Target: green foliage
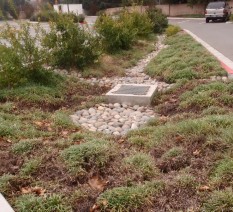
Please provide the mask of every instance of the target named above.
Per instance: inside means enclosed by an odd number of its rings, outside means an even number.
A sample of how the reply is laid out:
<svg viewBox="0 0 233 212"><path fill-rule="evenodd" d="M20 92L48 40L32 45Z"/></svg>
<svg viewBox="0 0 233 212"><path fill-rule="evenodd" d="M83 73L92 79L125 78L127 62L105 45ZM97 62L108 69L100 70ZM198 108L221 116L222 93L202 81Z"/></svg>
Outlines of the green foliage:
<svg viewBox="0 0 233 212"><path fill-rule="evenodd" d="M102 36L104 45L106 49L109 53L113 53L120 50L126 50L130 48L137 37L148 37L152 33L153 23L149 18L147 14L143 14L138 12L133 12L131 13L127 11L122 11L117 18L114 18L109 15L103 14L98 18L95 26L98 33Z"/></svg>
<svg viewBox="0 0 233 212"><path fill-rule="evenodd" d="M197 184L196 180L192 175L183 173L181 174L176 177L177 183L180 187L185 188L194 188L198 185Z"/></svg>
<svg viewBox="0 0 233 212"><path fill-rule="evenodd" d="M216 191L212 192L209 198L204 203L201 211L206 212L211 212L228 211L232 211L233 209L233 193L231 189L227 189L220 191Z"/></svg>
<svg viewBox="0 0 233 212"><path fill-rule="evenodd" d="M15 177L14 176L9 174L2 174L4 175L0 176L0 191L3 193L7 192L8 188L8 184L11 179Z"/></svg>
<svg viewBox="0 0 233 212"><path fill-rule="evenodd" d="M79 23L83 23L85 20L85 16L83 14L79 14L78 17L78 21Z"/></svg>
<svg viewBox="0 0 233 212"><path fill-rule="evenodd" d="M219 184L224 183L228 183L232 184L233 183L232 179L233 173L233 159L231 158L226 158L222 160L221 160L217 163L211 176L211 179L213 183Z"/></svg>
<svg viewBox="0 0 233 212"><path fill-rule="evenodd" d="M61 196L59 195L53 195L45 197L40 197L29 194L30 195L24 195L20 196L16 199L15 206L16 210L22 212L29 212L27 211L34 212L42 211L45 212L49 212L53 211L60 212L71 212L72 210L70 206L64 204Z"/></svg>
<svg viewBox="0 0 233 212"><path fill-rule="evenodd" d="M164 49L160 52L158 56L151 61L146 68L146 72L150 75L158 78L167 82L172 83L176 82L180 79L205 79L211 76L223 76L227 74L222 68L216 59L207 52L204 47L199 44L192 39L189 35L183 34L168 37L166 41L168 47ZM182 60L179 59L182 58Z"/></svg>
<svg viewBox="0 0 233 212"><path fill-rule="evenodd" d="M141 172L145 177L149 177L155 174L154 162L152 157L150 155L142 153L137 153L133 155L126 158L125 157L125 162L131 166L129 167L131 167L137 171L137 172Z"/></svg>
<svg viewBox="0 0 233 212"><path fill-rule="evenodd" d="M149 17L147 13L146 13L133 12L129 14L129 15L132 20L133 28L137 30L137 35L141 37L147 37L152 33L153 29L153 24ZM127 17L122 17L124 21L125 20L128 18L128 14L122 13Z"/></svg>
<svg viewBox="0 0 233 212"><path fill-rule="evenodd" d="M8 17L7 18L7 13L8 13L16 19L18 18L18 14L17 10L15 6L15 1L13 0L1 0L0 3L0 20L3 19L7 19Z"/></svg>
<svg viewBox="0 0 233 212"><path fill-rule="evenodd" d="M63 92L64 91L62 86L60 85L62 82L60 79L51 74L48 74L47 77L51 77L47 80L51 80L53 84L55 83L59 84L57 86L53 86L53 85L49 86L31 85L23 86L15 88L10 90L6 88L7 89L4 89L0 90L0 100L3 101L12 101L16 99L22 102L26 102L32 104L49 104L53 105L61 103L64 101Z"/></svg>
<svg viewBox="0 0 233 212"><path fill-rule="evenodd" d="M105 166L109 161L113 155L113 146L110 142L106 141L104 141L92 140L78 145L74 145L64 150L61 154L71 171L78 172L85 172L85 168L92 167L98 167L100 168Z"/></svg>
<svg viewBox="0 0 233 212"><path fill-rule="evenodd" d="M28 24L20 24L18 28L8 25L1 31L0 38L1 39L0 46L0 55L1 53L0 62L0 87L11 87L16 86L30 82L45 84L51 82L47 75L49 72L44 69L43 66L47 59L48 54L40 45L42 30L39 26L34 26L35 36L31 36L30 30L31 26Z"/></svg>
<svg viewBox="0 0 233 212"><path fill-rule="evenodd" d="M167 123L163 125L152 127L146 127L142 129L131 132L128 136L130 141L136 138L140 138L141 142L143 142L145 147L150 148L154 146L156 147L161 145L165 143L174 141L174 137L178 135L182 137L184 141L188 141L189 142L197 137L202 136L216 136L220 134L223 130L233 127L233 122L232 124L233 118L229 115L213 115L202 118L196 119L188 119L176 122L177 123ZM173 155L173 150L172 153Z"/></svg>
<svg viewBox="0 0 233 212"><path fill-rule="evenodd" d="M163 31L167 28L168 24L168 20L166 16L162 13L162 11L154 7L152 7L147 10L147 13L153 24L153 29L154 33L160 33L165 32Z"/></svg>
<svg viewBox="0 0 233 212"><path fill-rule="evenodd" d="M179 107L182 108L191 108L202 109L214 106L216 107L219 106L224 106L224 105L229 107L233 104L233 99L230 93L231 84L226 83L222 82L210 82L212 83L204 84L200 85L196 87L191 91L187 91L183 93L180 97L180 102Z"/></svg>
<svg viewBox="0 0 233 212"><path fill-rule="evenodd" d="M79 68L81 69L95 62L101 54L101 46L99 37L94 35L90 32L86 31L74 23L73 20L68 17L64 16L59 16L57 20L51 23L50 26L51 30L46 36L44 40L44 45L52 55L52 64L64 68Z"/></svg>
<svg viewBox="0 0 233 212"><path fill-rule="evenodd" d="M34 174L38 169L41 164L41 159L39 158L34 158L36 159L31 159L25 162L20 170L20 175L22 175L26 176Z"/></svg>
<svg viewBox="0 0 233 212"><path fill-rule="evenodd" d="M56 12L54 10L51 4L47 3L44 3L40 5L40 7L39 12L38 12L30 17L30 21L46 22L54 20L56 20L59 14Z"/></svg>
<svg viewBox="0 0 233 212"><path fill-rule="evenodd" d="M73 128L74 126L74 125L68 114L66 114L60 111L56 111L53 116L54 122L55 125L59 127L68 128Z"/></svg>
<svg viewBox="0 0 233 212"><path fill-rule="evenodd" d="M174 147L170 149L162 155L163 160L164 159L167 159L175 157L180 156L182 155L184 150L180 147Z"/></svg>
<svg viewBox="0 0 233 212"><path fill-rule="evenodd" d="M41 141L37 140L21 140L23 141L19 141L18 143L13 144L12 149L13 153L14 153L18 155L26 154L26 153L30 152L40 143L37 143Z"/></svg>
<svg viewBox="0 0 233 212"><path fill-rule="evenodd" d="M181 31L181 28L179 26L175 26L172 25L168 26L168 27L165 32L165 33L168 37L171 36L175 35L176 34L180 31Z"/></svg>
<svg viewBox="0 0 233 212"><path fill-rule="evenodd" d="M129 49L134 41L135 41L137 33L137 29L133 28L133 22L131 18L130 19L130 14L126 12L122 12L124 13L121 13L119 18L115 19L109 15L103 14L100 16L98 18L95 25L97 33L101 35L102 37L104 46L109 53L113 53L120 50L125 49L123 50Z"/></svg>
<svg viewBox="0 0 233 212"><path fill-rule="evenodd" d="M97 202L101 207L103 210L120 211L133 211L135 210L147 202L162 190L164 186L162 182L155 182L151 181L153 182L148 182L144 183L146 184L129 187L116 187L110 190L108 190L101 194L97 200Z"/></svg>

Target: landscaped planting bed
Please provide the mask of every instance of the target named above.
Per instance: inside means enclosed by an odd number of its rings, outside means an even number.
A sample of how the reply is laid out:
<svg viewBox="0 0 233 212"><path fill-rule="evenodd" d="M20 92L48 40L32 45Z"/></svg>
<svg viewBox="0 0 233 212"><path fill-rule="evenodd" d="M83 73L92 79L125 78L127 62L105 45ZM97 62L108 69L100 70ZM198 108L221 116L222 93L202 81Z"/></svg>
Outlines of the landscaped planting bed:
<svg viewBox="0 0 233 212"><path fill-rule="evenodd" d="M233 100L233 82L224 78L224 72L216 61L200 46L187 35L182 32L177 36L171 36L167 41L168 46L152 61L147 70L152 75L175 84L167 90L163 90L156 95L153 102L153 108L157 116L148 122L146 126L129 132L126 136L113 136L98 132L91 132L73 124L69 116L78 110L89 108L104 101L102 94L109 90L109 87L88 84L73 77L63 77L53 74L53 84L42 84L29 82L21 86L0 89L0 190L16 211L78 211L82 212L87 211L231 211L233 206L232 176L233 170L232 154L233 150L232 140L233 116L232 104ZM189 66L176 59L177 55L185 59ZM182 70L180 75L176 73L178 69ZM126 54L133 55L130 49ZM193 75L187 75L189 69ZM182 45L185 40L188 46ZM205 55L200 59L199 54ZM162 67L167 69L162 72Z"/></svg>

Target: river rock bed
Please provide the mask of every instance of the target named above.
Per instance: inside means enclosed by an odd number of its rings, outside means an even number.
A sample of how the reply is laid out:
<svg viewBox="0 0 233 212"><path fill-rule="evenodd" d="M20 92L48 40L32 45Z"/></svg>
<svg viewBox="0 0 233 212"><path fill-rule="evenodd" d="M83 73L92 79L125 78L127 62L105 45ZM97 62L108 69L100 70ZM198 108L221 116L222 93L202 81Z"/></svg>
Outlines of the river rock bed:
<svg viewBox="0 0 233 212"><path fill-rule="evenodd" d="M78 111L73 115L71 117L74 123L83 127L91 131L95 132L97 131L109 134L118 135L125 135L129 130L133 130L138 128L146 123L150 119L155 117L155 113L151 108L147 107L139 106L137 105L131 106L124 104L114 103L116 104L99 104L94 107L87 109L85 109Z"/></svg>

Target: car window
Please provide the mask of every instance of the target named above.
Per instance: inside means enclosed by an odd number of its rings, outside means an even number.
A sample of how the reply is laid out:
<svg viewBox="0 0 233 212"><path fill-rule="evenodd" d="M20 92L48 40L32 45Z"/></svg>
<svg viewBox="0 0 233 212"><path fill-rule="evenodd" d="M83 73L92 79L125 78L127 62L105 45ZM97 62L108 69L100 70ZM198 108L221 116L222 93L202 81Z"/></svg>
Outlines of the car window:
<svg viewBox="0 0 233 212"><path fill-rule="evenodd" d="M212 2L208 4L207 9L217 9L224 8L225 7L225 3L223 2Z"/></svg>

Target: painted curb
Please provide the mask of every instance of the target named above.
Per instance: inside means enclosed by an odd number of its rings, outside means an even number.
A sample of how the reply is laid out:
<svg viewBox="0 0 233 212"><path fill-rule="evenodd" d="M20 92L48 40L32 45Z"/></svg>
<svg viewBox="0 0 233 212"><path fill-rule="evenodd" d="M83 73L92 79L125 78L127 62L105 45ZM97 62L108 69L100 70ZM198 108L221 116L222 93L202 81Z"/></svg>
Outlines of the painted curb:
<svg viewBox="0 0 233 212"><path fill-rule="evenodd" d="M6 200L0 192L0 212L14 212L14 211L7 201Z"/></svg>
<svg viewBox="0 0 233 212"><path fill-rule="evenodd" d="M232 78L233 76L233 61L232 61L221 53L211 46L197 36L195 34L188 30L184 29L184 31L188 33L190 35L198 42L201 44L212 54L220 61L221 65L227 72L230 78Z"/></svg>

